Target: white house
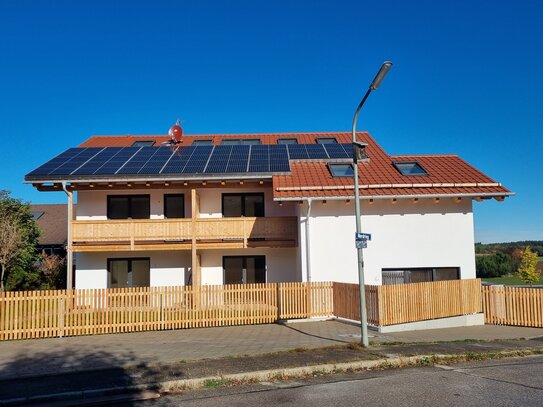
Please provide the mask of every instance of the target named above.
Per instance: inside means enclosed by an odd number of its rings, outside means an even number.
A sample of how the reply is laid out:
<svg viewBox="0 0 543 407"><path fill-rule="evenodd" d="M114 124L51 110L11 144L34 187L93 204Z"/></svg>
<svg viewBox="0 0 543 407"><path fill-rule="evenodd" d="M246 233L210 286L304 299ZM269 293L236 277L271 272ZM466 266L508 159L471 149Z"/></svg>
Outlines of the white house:
<svg viewBox="0 0 543 407"><path fill-rule="evenodd" d="M185 285L296 281L325 281L358 282L355 242L353 166L350 132L220 135L183 135L180 127L174 125L169 136L96 136L54 158L26 175L25 181L42 191L64 191L68 196L68 253L70 263L74 254L76 267L74 286L78 288ZM367 144L365 150L368 160L358 164L363 231L372 234L364 253L366 284L385 284L475 277L473 219L472 202L493 198L501 201L512 193L455 155L389 156L367 133L359 132L358 140Z"/></svg>

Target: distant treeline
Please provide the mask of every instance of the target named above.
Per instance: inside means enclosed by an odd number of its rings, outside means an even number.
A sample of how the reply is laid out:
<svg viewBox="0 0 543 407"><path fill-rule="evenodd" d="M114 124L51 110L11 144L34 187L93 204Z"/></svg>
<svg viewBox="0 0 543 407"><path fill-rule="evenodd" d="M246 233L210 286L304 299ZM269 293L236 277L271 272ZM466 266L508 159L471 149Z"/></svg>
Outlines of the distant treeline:
<svg viewBox="0 0 543 407"><path fill-rule="evenodd" d="M483 278L492 277L500 277L513 274L517 272L521 257L521 252L526 246L530 246L532 252L536 252L540 258L543 256L543 241L516 241L518 242L496 243L485 244L479 243L475 243L476 263L476 269L477 277ZM541 271L542 263L540 262L538 267Z"/></svg>
<svg viewBox="0 0 543 407"><path fill-rule="evenodd" d="M512 255L515 249L523 249L527 246L530 246L531 250L537 253L539 257L543 257L543 241L523 241L500 243L491 243L487 244L479 243L475 243L475 254L495 254L499 252L508 254Z"/></svg>

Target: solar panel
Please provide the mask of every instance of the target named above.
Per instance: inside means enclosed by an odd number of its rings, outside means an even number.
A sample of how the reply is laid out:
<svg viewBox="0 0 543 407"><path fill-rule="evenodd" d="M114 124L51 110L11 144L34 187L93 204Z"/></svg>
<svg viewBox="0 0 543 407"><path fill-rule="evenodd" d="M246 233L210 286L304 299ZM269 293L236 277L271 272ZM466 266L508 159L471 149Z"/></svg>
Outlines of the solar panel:
<svg viewBox="0 0 543 407"><path fill-rule="evenodd" d="M71 148L61 153L49 161L40 166L28 174L28 176L43 176L48 175L52 171L57 168L64 163L64 162L81 153L81 149L75 148Z"/></svg>
<svg viewBox="0 0 543 407"><path fill-rule="evenodd" d="M324 148L324 144L307 144L306 147L309 159L324 159L328 158L328 156Z"/></svg>
<svg viewBox="0 0 543 407"><path fill-rule="evenodd" d="M152 147L141 147L115 174L137 174L142 167L146 164L150 157L156 152L156 148Z"/></svg>
<svg viewBox="0 0 543 407"><path fill-rule="evenodd" d="M352 158L352 144L326 144L220 145L196 145L184 147L167 146L155 147L114 147L72 148L63 152L26 175L28 179L35 178L78 176L104 176L124 175L195 174L274 173L290 171L290 160L325 159L341 159Z"/></svg>
<svg viewBox="0 0 543 407"><path fill-rule="evenodd" d="M343 146L343 145L335 143L330 143L326 144L323 144L324 147L330 159L337 158L349 158L349 156L345 150Z"/></svg>
<svg viewBox="0 0 543 407"><path fill-rule="evenodd" d="M160 173L163 174L172 174L181 173L196 148L191 146L189 147L180 147L176 149L170 158L163 167Z"/></svg>
<svg viewBox="0 0 543 407"><path fill-rule="evenodd" d="M288 156L287 145L270 145L270 172L286 172L290 171L289 161Z"/></svg>
<svg viewBox="0 0 543 407"><path fill-rule="evenodd" d="M298 145L287 145L289 154L289 158L293 160L299 160L308 159L309 157L307 153L307 150L305 145L301 144L296 144Z"/></svg>
<svg viewBox="0 0 543 407"><path fill-rule="evenodd" d="M233 146L229 161L225 173L240 173L247 172L250 150L255 146L245 145L237 145Z"/></svg>
<svg viewBox="0 0 543 407"><path fill-rule="evenodd" d="M219 145L214 148L212 153L209 158L209 161L204 171L206 173L225 173L232 150L233 145Z"/></svg>
<svg viewBox="0 0 543 407"><path fill-rule="evenodd" d="M143 166L139 171L138 174L158 174L173 155L176 148L166 147L159 147L150 159Z"/></svg>
<svg viewBox="0 0 543 407"><path fill-rule="evenodd" d="M250 155L249 159L248 172L269 172L269 145L255 145L251 147Z"/></svg>
<svg viewBox="0 0 543 407"><path fill-rule="evenodd" d="M49 173L49 175L59 175L70 174L84 164L96 154L104 148L85 148L81 153L76 155L70 159L69 159L57 168Z"/></svg>
<svg viewBox="0 0 543 407"><path fill-rule="evenodd" d="M213 150L214 146L201 145L194 147L194 151L191 156L186 165L182 171L182 173L198 174L203 172L209 159L210 155Z"/></svg>

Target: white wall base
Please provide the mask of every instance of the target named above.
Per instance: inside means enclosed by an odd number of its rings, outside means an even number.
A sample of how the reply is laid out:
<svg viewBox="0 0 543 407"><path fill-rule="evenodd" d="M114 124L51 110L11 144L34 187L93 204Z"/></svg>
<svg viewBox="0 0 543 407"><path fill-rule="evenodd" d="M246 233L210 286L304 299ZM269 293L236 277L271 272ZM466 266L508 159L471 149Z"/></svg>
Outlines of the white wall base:
<svg viewBox="0 0 543 407"><path fill-rule="evenodd" d="M484 325L484 314L482 313L476 314L468 315L422 321L400 324L378 327L378 332L383 333L399 332L419 330L448 328L480 325Z"/></svg>

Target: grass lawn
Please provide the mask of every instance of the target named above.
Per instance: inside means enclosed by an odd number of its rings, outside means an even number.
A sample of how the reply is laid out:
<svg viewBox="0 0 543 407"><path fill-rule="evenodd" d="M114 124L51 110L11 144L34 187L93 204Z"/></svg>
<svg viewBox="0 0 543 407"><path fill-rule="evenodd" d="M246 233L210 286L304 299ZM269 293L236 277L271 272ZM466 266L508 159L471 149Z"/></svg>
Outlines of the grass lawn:
<svg viewBox="0 0 543 407"><path fill-rule="evenodd" d="M525 285L518 277L514 276L507 276L509 277L488 278L483 278L482 280L486 282L493 283L495 283L507 285ZM542 284L543 286L543 275L536 284Z"/></svg>

